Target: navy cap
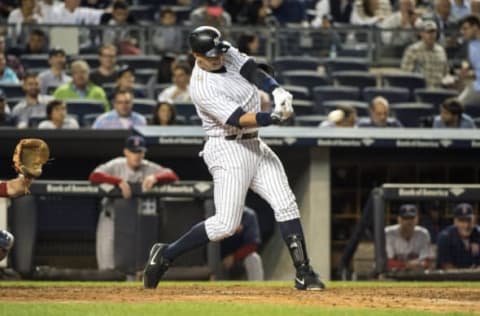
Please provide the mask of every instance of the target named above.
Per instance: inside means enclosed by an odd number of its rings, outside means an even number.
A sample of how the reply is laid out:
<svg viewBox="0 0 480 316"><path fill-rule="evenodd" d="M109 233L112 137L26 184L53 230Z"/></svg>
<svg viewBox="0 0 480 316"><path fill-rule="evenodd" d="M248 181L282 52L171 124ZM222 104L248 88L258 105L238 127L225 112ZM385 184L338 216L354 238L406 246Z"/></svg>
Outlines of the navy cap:
<svg viewBox="0 0 480 316"><path fill-rule="evenodd" d="M399 216L403 218L409 218L417 216L417 206L413 204L404 204L400 206L399 212Z"/></svg>
<svg viewBox="0 0 480 316"><path fill-rule="evenodd" d="M131 67L127 64L123 64L119 66L117 72L117 79L123 76L124 73L131 72L134 76L135 72L135 69Z"/></svg>
<svg viewBox="0 0 480 316"><path fill-rule="evenodd" d="M125 148L132 152L145 152L147 151L145 139L143 137L139 136L132 136L128 137L125 143Z"/></svg>
<svg viewBox="0 0 480 316"><path fill-rule="evenodd" d="M473 217L473 208L471 204L467 203L459 203L455 208L454 212L454 216L455 218L464 219L469 219Z"/></svg>

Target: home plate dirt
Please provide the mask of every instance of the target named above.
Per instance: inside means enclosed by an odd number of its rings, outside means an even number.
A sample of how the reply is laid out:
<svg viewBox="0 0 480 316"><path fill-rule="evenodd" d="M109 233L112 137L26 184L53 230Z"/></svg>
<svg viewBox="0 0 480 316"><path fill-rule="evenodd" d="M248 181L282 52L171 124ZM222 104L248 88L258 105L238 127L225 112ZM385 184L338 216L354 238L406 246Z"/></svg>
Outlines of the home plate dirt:
<svg viewBox="0 0 480 316"><path fill-rule="evenodd" d="M268 286L228 285L169 285L164 287L160 286L154 290L146 290L139 286L70 286L66 285L38 287L28 286L0 286L0 302L72 302L85 303L94 302L119 303L196 302L243 303L277 304L309 306L388 309L406 309L450 312L459 311L463 312L480 313L480 288L463 288L459 286L433 287L373 287L333 287L321 292L308 292L298 291L288 287Z"/></svg>

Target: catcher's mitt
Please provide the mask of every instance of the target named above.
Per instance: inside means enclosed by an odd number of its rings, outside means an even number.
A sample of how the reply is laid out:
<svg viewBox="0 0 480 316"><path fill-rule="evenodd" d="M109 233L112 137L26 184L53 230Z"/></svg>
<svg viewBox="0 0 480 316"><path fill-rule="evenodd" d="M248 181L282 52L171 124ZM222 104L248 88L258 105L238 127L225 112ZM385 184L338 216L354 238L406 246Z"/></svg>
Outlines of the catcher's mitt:
<svg viewBox="0 0 480 316"><path fill-rule="evenodd" d="M49 157L49 147L43 140L39 139L35 139L22 139L17 145L14 152L13 157L13 161L15 170L19 173L23 175L27 178L36 178L40 176L42 172L42 168L44 164L48 161Z"/></svg>

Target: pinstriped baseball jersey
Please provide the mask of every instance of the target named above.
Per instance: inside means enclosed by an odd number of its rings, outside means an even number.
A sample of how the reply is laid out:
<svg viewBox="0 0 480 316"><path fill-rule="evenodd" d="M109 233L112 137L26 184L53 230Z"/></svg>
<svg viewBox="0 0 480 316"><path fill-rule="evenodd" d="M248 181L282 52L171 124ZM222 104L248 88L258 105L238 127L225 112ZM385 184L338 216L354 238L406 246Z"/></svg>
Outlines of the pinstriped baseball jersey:
<svg viewBox="0 0 480 316"><path fill-rule="evenodd" d="M242 66L249 58L247 55L240 53L236 48L232 47L225 53L225 72L209 72L202 69L197 65L193 69L190 82L189 90L191 98L196 107L197 112L203 123L202 124L208 136L222 136L243 133L249 133L257 130L256 128L244 129L240 129L226 124L226 122L231 115L239 106L246 112L256 112L260 111L260 100L257 87L249 82L239 73Z"/></svg>

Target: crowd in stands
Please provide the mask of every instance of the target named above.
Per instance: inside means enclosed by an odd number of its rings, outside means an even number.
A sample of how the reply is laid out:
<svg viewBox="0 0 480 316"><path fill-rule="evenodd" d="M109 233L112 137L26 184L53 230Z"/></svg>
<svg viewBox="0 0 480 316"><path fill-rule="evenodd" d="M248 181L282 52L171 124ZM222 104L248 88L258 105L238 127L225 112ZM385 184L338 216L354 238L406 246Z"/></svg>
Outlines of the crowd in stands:
<svg viewBox="0 0 480 316"><path fill-rule="evenodd" d="M274 64L278 81L288 85L293 95L296 116L290 124L329 127L443 127L475 128L480 122L480 0L167 0L161 1L137 0L9 0L0 4L0 20L6 25L0 29L0 121L1 126L57 128L128 128L140 124L170 125L199 123L189 96L188 88L193 62L186 45L185 31L195 26L206 24L221 28L229 40L243 52ZM50 25L104 26L101 30L80 28L78 34L78 51L68 54L71 49L54 40ZM393 74L383 68L370 66L366 57L382 45L384 54L392 48L398 61ZM276 52L267 56L267 39L255 27L278 30ZM360 39L361 30L367 30L378 37L377 48ZM270 103L269 95L259 91L264 108ZM66 112L55 121L49 116L64 108ZM302 120L307 116L316 116L317 120ZM240 32L229 28L245 26ZM301 52L304 57L287 57ZM149 43L147 51L141 41ZM356 26L360 32L351 31ZM42 121L55 122L46 125Z"/></svg>

